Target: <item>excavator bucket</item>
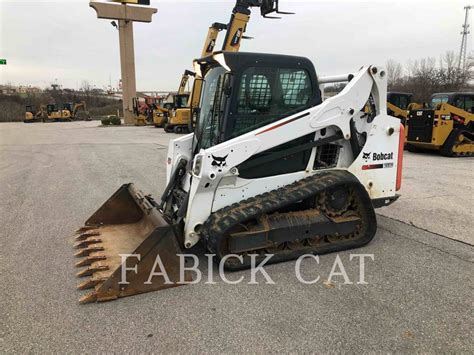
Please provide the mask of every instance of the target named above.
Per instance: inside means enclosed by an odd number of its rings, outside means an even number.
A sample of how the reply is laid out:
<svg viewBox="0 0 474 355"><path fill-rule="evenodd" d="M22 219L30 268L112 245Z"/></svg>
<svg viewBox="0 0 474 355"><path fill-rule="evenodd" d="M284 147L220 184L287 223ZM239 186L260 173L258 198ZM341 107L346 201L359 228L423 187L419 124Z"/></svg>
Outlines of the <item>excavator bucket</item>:
<svg viewBox="0 0 474 355"><path fill-rule="evenodd" d="M118 298L182 285L193 280L189 272L184 273L184 280L180 280L180 256L181 250L172 228L164 219L150 197L144 195L131 184L122 185L86 222L85 226L76 231L75 239L76 257L81 258L75 265L82 269L77 273L77 277L89 277L77 286L79 290L93 289L93 291L83 296L79 302L83 303L114 300Z"/></svg>

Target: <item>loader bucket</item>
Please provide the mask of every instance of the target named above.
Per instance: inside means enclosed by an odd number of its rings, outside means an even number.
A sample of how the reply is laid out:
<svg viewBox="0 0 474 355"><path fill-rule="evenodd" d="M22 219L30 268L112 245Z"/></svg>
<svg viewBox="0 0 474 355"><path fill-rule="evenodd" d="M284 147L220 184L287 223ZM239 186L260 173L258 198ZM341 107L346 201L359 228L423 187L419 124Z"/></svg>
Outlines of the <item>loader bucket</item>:
<svg viewBox="0 0 474 355"><path fill-rule="evenodd" d="M150 200L131 184L122 185L86 222L85 226L76 231L74 247L79 251L74 255L82 259L75 264L83 269L77 273L77 277L90 277L78 285L78 290L93 289L93 291L83 296L79 302L83 303L112 300L122 297L179 286L193 280L189 272L184 272L184 279L180 281L180 260L178 255L181 250L172 228L164 219L159 211ZM158 273L166 273L168 279L162 276L154 275L150 278L151 272ZM130 255L127 259L124 255Z"/></svg>

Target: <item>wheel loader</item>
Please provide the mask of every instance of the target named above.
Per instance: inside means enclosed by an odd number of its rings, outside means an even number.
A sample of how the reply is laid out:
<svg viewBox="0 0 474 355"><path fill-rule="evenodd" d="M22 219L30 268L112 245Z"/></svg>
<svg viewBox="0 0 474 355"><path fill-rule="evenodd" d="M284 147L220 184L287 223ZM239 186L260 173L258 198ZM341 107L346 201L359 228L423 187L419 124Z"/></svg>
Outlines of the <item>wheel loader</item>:
<svg viewBox="0 0 474 355"><path fill-rule="evenodd" d="M407 150L415 152L422 150L433 150L438 151L441 155L450 157L457 156L470 156L474 155L474 93L462 92L454 93L437 93L432 95L430 99L429 107L425 108L417 108L410 110L407 122Z"/></svg>
<svg viewBox="0 0 474 355"><path fill-rule="evenodd" d="M78 277L89 277L77 286L80 290L93 289L80 299L81 303L113 300L118 298L182 285L192 280L192 274L180 267L180 255L200 242L226 270L242 270L271 256L267 264L292 260L304 254L323 254L361 247L373 240L378 227L374 208L389 205L396 200L401 186L404 128L398 118L387 115L387 76L384 69L374 65L366 66L351 74L352 79L339 95L322 101L319 83L336 81L336 77L319 78L311 61L303 57L254 53L219 52L194 61L196 76L203 82L201 103L194 133L170 140L166 164L166 188L160 199L144 194L133 183L124 184L97 210L75 234L79 270ZM371 110L365 113L367 102Z"/></svg>

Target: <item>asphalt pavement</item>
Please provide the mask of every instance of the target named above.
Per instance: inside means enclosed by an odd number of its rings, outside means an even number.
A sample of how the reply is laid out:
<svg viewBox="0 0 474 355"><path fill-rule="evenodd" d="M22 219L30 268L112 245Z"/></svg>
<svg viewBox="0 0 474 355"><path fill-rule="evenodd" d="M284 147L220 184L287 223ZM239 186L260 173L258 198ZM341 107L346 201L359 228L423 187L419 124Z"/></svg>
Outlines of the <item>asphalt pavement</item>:
<svg viewBox="0 0 474 355"><path fill-rule="evenodd" d="M338 255L332 254L321 256L319 265L313 259L302 262L301 275L307 279L320 277L320 281L310 285L299 283L295 271L295 262L272 265L265 269L276 284L266 284L262 274L257 279L258 285L248 284L250 271L228 274L229 279L236 280L243 275L245 282L231 286L220 280L216 269L211 270L217 284L200 283L98 304L79 305L77 301L81 294L76 288L72 234L122 183L133 182L145 192L158 197L164 188L166 147L171 136L154 127L97 127L97 121L41 124L0 123L0 237L0 265L1 297L0 352L108 353L121 352L210 352L214 353L313 352L450 352L473 353L473 229L473 158L451 159L430 155L406 153L403 195L396 204L378 211L379 229L373 242L361 249L339 253L350 283L346 283L342 275L326 282ZM350 254L372 254L375 260L366 259L365 284L360 284L360 266L357 259L350 260ZM202 261L204 252L196 250Z"/></svg>

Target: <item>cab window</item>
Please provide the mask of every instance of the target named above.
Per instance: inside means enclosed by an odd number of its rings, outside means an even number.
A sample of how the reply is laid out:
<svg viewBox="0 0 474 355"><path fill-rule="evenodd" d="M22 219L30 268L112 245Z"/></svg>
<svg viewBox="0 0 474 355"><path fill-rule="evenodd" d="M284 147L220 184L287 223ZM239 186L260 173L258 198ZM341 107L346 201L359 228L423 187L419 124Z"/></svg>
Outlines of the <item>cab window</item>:
<svg viewBox="0 0 474 355"><path fill-rule="evenodd" d="M453 105L454 106L458 108L463 110L465 109L464 100L464 96L456 96L454 100Z"/></svg>
<svg viewBox="0 0 474 355"><path fill-rule="evenodd" d="M431 103L431 107L434 109L436 109L437 106L442 103L447 103L449 99L450 98L446 95L441 95L443 96L436 96L432 98Z"/></svg>
<svg viewBox="0 0 474 355"><path fill-rule="evenodd" d="M309 107L313 92L310 75L306 70L299 69L260 67L250 67L245 70L241 78L239 85L236 112L231 123L229 137L235 137L263 126Z"/></svg>
<svg viewBox="0 0 474 355"><path fill-rule="evenodd" d="M474 97L472 96L466 96L465 99L465 110L470 113L474 113Z"/></svg>
<svg viewBox="0 0 474 355"><path fill-rule="evenodd" d="M410 105L410 100L408 96L400 96L399 108L405 110L407 110L409 103Z"/></svg>

